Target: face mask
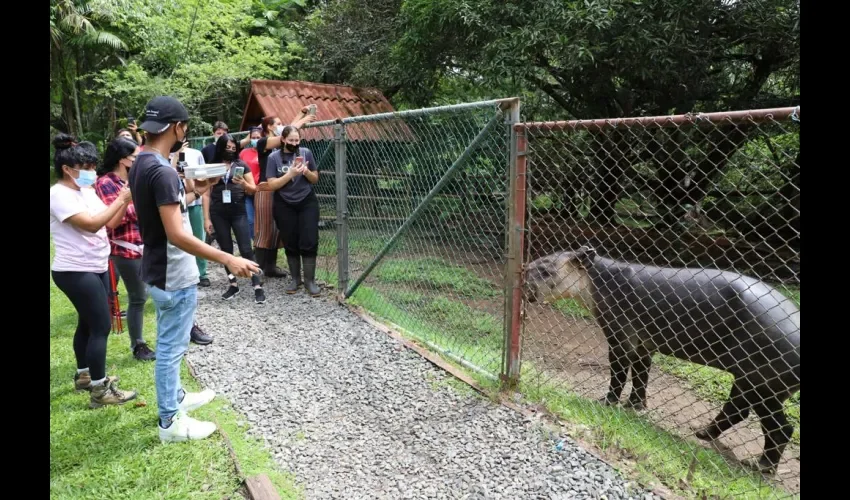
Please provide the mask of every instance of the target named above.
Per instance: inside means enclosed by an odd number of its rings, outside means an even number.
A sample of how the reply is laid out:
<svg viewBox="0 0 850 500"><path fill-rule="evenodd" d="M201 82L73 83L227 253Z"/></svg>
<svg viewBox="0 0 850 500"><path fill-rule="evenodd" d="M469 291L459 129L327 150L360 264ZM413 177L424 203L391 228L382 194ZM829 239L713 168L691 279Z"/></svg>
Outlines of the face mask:
<svg viewBox="0 0 850 500"><path fill-rule="evenodd" d="M233 161L236 157L236 152L234 151L230 151L226 150L225 152L224 150L223 157L224 161Z"/></svg>
<svg viewBox="0 0 850 500"><path fill-rule="evenodd" d="M251 147L256 148L258 143L258 139L251 139L250 143Z"/></svg>
<svg viewBox="0 0 850 500"><path fill-rule="evenodd" d="M286 142L285 147L286 151L292 153L297 152L299 148L298 144L293 145Z"/></svg>
<svg viewBox="0 0 850 500"><path fill-rule="evenodd" d="M181 140L176 140L176 141L172 146L170 150L170 153L176 153L181 149L183 145L183 141ZM175 139L177 136L177 132L176 134L177 126L179 125L174 125L175 129ZM185 134L184 137L185 139Z"/></svg>
<svg viewBox="0 0 850 500"><path fill-rule="evenodd" d="M280 136L281 135L284 128L284 126L283 125L279 125L275 127L274 131L276 136Z"/></svg>
<svg viewBox="0 0 850 500"><path fill-rule="evenodd" d="M73 180L80 188L88 187L94 184L96 180L96 172L92 170L79 170L79 176Z"/></svg>

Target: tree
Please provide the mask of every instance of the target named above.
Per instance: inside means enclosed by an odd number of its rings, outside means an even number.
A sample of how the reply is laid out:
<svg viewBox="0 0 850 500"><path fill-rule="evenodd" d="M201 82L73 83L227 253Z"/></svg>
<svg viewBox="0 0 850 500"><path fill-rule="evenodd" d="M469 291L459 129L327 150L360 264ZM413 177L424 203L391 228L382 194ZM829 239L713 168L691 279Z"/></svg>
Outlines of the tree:
<svg viewBox="0 0 850 500"><path fill-rule="evenodd" d="M73 134L80 135L83 131L83 123L80 102L79 79L91 65L96 65L115 56L113 51L124 49L126 45L118 36L101 28L98 23L108 22L111 16L102 3L83 0L51 0L50 21L51 100L58 98L61 102L63 119L68 130ZM104 53L100 49L110 49Z"/></svg>

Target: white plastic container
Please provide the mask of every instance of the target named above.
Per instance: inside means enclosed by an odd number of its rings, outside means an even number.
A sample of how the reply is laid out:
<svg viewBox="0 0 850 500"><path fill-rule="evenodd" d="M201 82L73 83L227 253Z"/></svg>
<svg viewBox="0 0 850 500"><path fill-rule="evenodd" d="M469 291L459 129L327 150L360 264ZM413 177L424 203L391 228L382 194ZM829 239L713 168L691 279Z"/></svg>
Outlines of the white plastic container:
<svg viewBox="0 0 850 500"><path fill-rule="evenodd" d="M201 180L219 177L223 177L227 171L227 166L223 163L216 164L208 164L184 167L184 174L186 178L196 180Z"/></svg>

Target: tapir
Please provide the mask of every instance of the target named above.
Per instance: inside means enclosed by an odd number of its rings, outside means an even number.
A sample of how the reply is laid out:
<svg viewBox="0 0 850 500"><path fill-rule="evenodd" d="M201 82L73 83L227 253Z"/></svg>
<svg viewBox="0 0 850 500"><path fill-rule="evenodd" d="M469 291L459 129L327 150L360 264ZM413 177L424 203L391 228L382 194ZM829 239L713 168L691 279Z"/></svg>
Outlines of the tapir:
<svg viewBox="0 0 850 500"><path fill-rule="evenodd" d="M759 418L764 437L764 449L760 459L745 463L764 473L773 474L794 430L784 412L783 403L800 389L800 310L794 303L765 282L741 274L713 269L656 267L619 261L598 256L593 248L585 246L575 251L560 251L533 261L525 267L525 299L529 302L549 302L563 298L575 299L589 309L604 333L609 351L610 383L603 404L617 404L631 368L632 389L627 404L636 409L646 408L646 392L652 356L655 352L726 371L735 377L729 398L711 424L695 434L701 440L714 440L731 427L746 419L752 409Z"/></svg>

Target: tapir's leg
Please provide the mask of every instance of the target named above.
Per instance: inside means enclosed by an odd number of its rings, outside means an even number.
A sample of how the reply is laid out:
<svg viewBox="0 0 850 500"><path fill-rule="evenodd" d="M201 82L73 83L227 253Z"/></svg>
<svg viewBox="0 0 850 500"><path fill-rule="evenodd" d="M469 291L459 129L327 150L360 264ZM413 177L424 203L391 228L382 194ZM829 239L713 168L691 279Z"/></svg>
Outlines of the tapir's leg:
<svg viewBox="0 0 850 500"><path fill-rule="evenodd" d="M794 426L787 421L782 402L778 397L771 397L758 404L754 405L753 409L759 416L762 430L765 436L764 445L764 451L757 464L757 469L765 473L774 473L784 451L793 434Z"/></svg>
<svg viewBox="0 0 850 500"><path fill-rule="evenodd" d="M697 438L704 440L711 440L715 439L728 429L744 420L749 416L750 408L755 401L752 400L756 398L754 391L746 391L742 389L742 384L740 380L735 380L728 401L725 403L720 412L709 426L695 434Z"/></svg>
<svg viewBox="0 0 850 500"><path fill-rule="evenodd" d="M608 392L602 402L605 404L618 404L622 391L626 382L629 369L630 360L629 353L618 342L609 340L609 352L610 380Z"/></svg>
<svg viewBox="0 0 850 500"><path fill-rule="evenodd" d="M651 353L646 352L642 352L632 364L632 389L628 401L628 405L635 410L643 410L646 408L647 396L646 392L652 360Z"/></svg>

